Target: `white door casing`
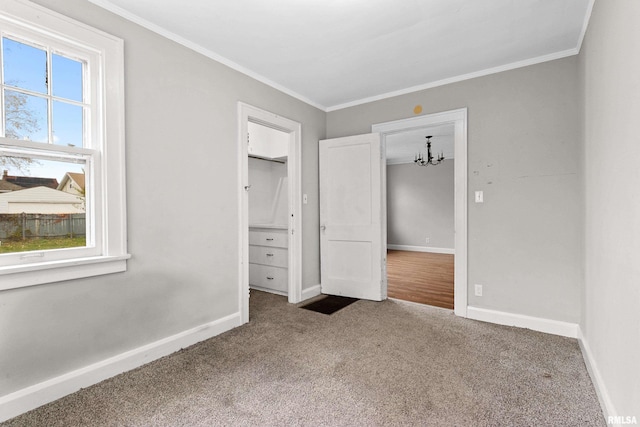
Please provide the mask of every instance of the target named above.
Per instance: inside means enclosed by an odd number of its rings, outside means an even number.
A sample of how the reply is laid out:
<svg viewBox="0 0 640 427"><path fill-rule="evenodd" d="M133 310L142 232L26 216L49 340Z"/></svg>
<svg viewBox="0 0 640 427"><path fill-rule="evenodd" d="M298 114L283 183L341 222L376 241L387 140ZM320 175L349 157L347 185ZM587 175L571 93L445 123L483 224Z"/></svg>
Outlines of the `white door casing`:
<svg viewBox="0 0 640 427"><path fill-rule="evenodd" d="M455 192L455 256L454 289L454 313L459 316L467 317L467 294L468 290L467 267L467 125L467 108L453 110L435 113L382 123L372 125L372 131L380 133L383 144L387 135L426 127L437 126L450 123L454 125L454 148L455 176L454 180ZM386 228L386 212L382 212L385 216L382 226Z"/></svg>
<svg viewBox="0 0 640 427"><path fill-rule="evenodd" d="M249 319L249 284L248 263L249 257L248 230L249 226L248 203L248 192L250 188L248 181L248 122L255 122L288 133L290 138L287 166L287 173L289 184L288 204L289 210L288 239L288 301L293 304L302 301L302 248L301 163L301 124L292 120L247 104L242 102L238 102L238 175L239 186L238 209L240 213L239 230L239 260L238 264L239 284L239 303L242 323L247 323Z"/></svg>
<svg viewBox="0 0 640 427"><path fill-rule="evenodd" d="M386 299L384 264L385 258L382 234L382 188L383 170L380 138L379 134L368 134L320 141L319 155L320 175L320 209L321 283L322 293L327 294L379 301Z"/></svg>

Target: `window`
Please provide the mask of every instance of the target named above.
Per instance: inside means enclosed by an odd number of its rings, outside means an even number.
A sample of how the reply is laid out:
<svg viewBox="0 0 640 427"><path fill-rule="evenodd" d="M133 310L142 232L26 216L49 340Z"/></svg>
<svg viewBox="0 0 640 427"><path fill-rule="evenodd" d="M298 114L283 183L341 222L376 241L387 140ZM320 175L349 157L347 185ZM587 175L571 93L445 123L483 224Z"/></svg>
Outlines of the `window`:
<svg viewBox="0 0 640 427"><path fill-rule="evenodd" d="M126 270L126 243L124 177L123 51L121 40L36 5L18 0L7 0L0 15L0 167L2 171L0 186L0 290Z"/></svg>

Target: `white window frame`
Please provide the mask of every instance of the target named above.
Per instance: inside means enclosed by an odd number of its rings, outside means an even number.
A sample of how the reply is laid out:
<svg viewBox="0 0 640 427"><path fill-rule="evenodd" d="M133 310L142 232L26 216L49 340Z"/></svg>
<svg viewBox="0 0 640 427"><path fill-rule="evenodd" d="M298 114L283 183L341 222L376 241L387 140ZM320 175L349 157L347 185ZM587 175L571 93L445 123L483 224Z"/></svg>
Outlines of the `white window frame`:
<svg viewBox="0 0 640 427"><path fill-rule="evenodd" d="M0 137L0 147L5 153L26 154L57 160L82 158L86 161L87 185L92 185L86 201L89 227L86 247L8 254L0 262L0 291L29 286L126 271L126 260L131 257L127 252L126 227L126 210L124 144L124 60L122 40L45 8L24 0L3 0L0 16L0 32L7 35L60 48L63 52L78 52L80 57L87 60L85 77L90 80L87 96L90 100L91 110L85 137L88 144L83 148L61 146Z"/></svg>

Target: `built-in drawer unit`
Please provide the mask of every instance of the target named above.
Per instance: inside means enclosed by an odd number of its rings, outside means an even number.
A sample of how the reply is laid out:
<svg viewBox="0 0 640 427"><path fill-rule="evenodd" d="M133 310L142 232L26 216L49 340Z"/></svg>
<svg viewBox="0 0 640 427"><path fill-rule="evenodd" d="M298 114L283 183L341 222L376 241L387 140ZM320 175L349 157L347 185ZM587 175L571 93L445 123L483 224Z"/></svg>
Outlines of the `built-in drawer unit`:
<svg viewBox="0 0 640 427"><path fill-rule="evenodd" d="M271 290L286 294L288 290L288 270L284 268L262 265L249 263L249 269L250 285L256 288L266 290Z"/></svg>
<svg viewBox="0 0 640 427"><path fill-rule="evenodd" d="M254 229L250 228L249 235L249 245L256 245L273 247L288 248L288 239L287 230Z"/></svg>
<svg viewBox="0 0 640 427"><path fill-rule="evenodd" d="M249 248L249 262L252 263L287 268L288 264L288 250L285 248L278 248L274 247L250 245Z"/></svg>
<svg viewBox="0 0 640 427"><path fill-rule="evenodd" d="M249 283L252 288L268 291L280 294L286 295L288 291L288 235L286 227L278 228L274 226L268 227L255 227L251 226L249 230Z"/></svg>

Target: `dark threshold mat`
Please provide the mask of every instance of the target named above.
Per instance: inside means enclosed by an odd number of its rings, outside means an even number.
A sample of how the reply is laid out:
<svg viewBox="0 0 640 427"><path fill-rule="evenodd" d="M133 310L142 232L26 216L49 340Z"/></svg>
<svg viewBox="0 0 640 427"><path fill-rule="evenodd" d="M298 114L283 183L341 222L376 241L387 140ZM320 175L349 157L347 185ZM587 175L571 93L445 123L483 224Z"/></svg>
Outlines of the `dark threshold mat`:
<svg viewBox="0 0 640 427"><path fill-rule="evenodd" d="M300 307L309 310L329 315L334 313L347 306L359 300L355 298L344 297L331 295L328 295L324 298Z"/></svg>

